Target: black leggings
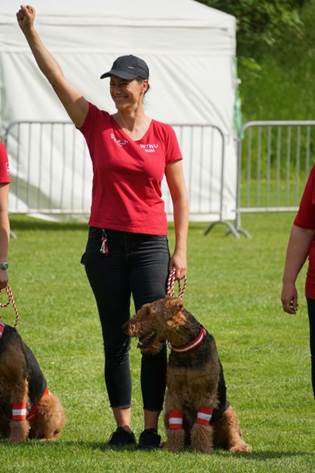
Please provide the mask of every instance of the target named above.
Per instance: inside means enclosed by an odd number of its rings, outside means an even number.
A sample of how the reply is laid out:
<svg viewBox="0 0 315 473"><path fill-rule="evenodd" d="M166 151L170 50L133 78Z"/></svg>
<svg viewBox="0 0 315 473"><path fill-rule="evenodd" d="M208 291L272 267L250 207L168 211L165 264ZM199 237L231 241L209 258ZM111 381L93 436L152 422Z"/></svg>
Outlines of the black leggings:
<svg viewBox="0 0 315 473"><path fill-rule="evenodd" d="M129 361L129 338L125 333L122 327L130 317L130 299L132 294L136 311L144 304L151 302L165 296L169 262L169 253L167 237L161 236L139 234L110 230L106 230L107 238L108 254L100 253L103 231L98 228L91 227L85 253L82 258L82 262L85 266L86 272L96 300L102 328L105 357L105 381L111 408L128 408L131 404L131 379ZM142 355L141 368L141 385L144 409L158 412L162 409L165 390L166 376L166 346L158 355Z"/></svg>
<svg viewBox="0 0 315 473"><path fill-rule="evenodd" d="M315 399L315 300L313 299L307 299L308 311L309 320L310 336L310 341L311 363L311 368L312 384L314 397Z"/></svg>

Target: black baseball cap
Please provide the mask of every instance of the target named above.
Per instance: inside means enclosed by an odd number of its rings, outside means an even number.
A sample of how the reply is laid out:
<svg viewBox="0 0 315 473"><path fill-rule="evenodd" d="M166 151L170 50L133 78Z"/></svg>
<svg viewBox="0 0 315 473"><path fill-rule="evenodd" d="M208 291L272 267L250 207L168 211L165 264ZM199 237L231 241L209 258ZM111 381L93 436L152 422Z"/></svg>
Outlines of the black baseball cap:
<svg viewBox="0 0 315 473"><path fill-rule="evenodd" d="M149 79L149 69L145 61L137 56L131 55L124 55L126 56L121 56L116 59L113 64L111 70L105 73L100 76L101 79L112 76L116 76L126 80L141 79Z"/></svg>

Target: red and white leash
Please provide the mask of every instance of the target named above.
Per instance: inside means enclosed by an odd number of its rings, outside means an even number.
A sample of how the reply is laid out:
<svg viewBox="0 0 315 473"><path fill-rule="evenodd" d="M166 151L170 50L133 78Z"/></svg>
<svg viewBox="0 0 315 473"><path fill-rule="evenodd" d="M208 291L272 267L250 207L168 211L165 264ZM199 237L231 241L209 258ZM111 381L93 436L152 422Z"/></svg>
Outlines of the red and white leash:
<svg viewBox="0 0 315 473"><path fill-rule="evenodd" d="M166 295L170 297L175 297L183 298L183 296L187 286L187 279L185 275L181 280L177 280L178 284L178 294L176 297L174 289L176 278L176 271L174 268L170 271L167 283L167 291Z"/></svg>
<svg viewBox="0 0 315 473"><path fill-rule="evenodd" d="M177 347L170 345L170 348L175 352L184 353L182 352L187 352L200 345L205 337L207 332L203 326L201 326L199 333L195 339L189 343L185 345ZM176 270L172 269L169 275L167 285L167 296L171 297L175 297L175 293L174 288L176 279L175 274L176 276ZM187 280L186 276L181 280L177 280L178 282L178 297L182 299L187 286ZM183 281L182 285L181 281Z"/></svg>

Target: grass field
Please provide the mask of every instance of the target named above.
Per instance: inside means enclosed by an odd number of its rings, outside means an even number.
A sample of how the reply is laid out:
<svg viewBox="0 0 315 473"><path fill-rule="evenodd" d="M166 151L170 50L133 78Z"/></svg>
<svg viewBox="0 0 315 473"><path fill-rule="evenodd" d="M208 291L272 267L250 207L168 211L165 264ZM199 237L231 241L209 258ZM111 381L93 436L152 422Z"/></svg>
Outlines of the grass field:
<svg viewBox="0 0 315 473"><path fill-rule="evenodd" d="M61 440L53 444L32 441L20 446L12 446L5 442L0 443L0 473L120 472L183 473L203 471L228 473L266 472L315 472L315 418L309 371L308 324L303 294L303 276L299 279L300 296L300 310L296 317L286 316L281 310L279 300L280 282L286 243L293 215L246 215L241 223L254 237L250 240L225 237L225 228L218 226L206 237L202 236L205 225L195 224L191 226L189 236L189 275L185 303L216 337L218 347L225 369L230 401L239 413L245 438L253 447L252 453L235 456L219 450L210 456L188 452L176 455L162 451L152 452L127 451L119 452L103 449L104 443L114 428L104 388L102 346L95 304L80 262L86 239L86 225L73 223L49 223L25 217L11 217L11 225L18 238L11 241L10 256L10 279L21 318L19 330L38 358L52 390L58 394L64 403L68 421ZM141 398L139 388L139 353L134 342L131 354L133 371L133 426L137 436L142 430ZM7 324L13 322L15 316L10 308L0 312ZM161 433L164 438L164 429L161 423ZM172 245L173 233L171 229L170 240Z"/></svg>

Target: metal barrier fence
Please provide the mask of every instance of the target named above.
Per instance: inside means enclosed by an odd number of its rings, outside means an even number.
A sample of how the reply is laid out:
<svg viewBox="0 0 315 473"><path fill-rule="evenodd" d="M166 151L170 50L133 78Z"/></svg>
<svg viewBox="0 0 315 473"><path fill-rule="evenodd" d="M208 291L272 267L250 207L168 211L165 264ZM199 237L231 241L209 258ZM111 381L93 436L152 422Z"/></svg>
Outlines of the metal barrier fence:
<svg viewBox="0 0 315 473"><path fill-rule="evenodd" d="M13 179L10 189L10 212L23 213L74 214L88 214L90 209L92 174L92 166L87 147L81 133L77 131L71 123L62 121L57 122L39 121L41 122L22 121L11 123L7 128L4 136L10 155L10 168ZM173 125L185 158L183 162L190 201L191 216L206 220L209 215L214 215L215 223L224 221L223 216L225 173L225 137L220 128L212 125L192 125ZM172 203L167 187L163 181L163 193L165 197L166 210L168 214L172 214Z"/></svg>
<svg viewBox="0 0 315 473"><path fill-rule="evenodd" d="M245 124L242 130L242 139L239 143L238 156L238 180L237 191L238 199L236 215L236 228L239 233L246 233L241 228L241 213L296 211L310 168L314 162L315 144L315 121L253 121Z"/></svg>

